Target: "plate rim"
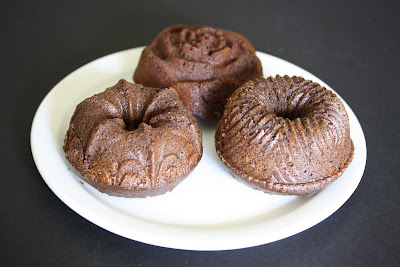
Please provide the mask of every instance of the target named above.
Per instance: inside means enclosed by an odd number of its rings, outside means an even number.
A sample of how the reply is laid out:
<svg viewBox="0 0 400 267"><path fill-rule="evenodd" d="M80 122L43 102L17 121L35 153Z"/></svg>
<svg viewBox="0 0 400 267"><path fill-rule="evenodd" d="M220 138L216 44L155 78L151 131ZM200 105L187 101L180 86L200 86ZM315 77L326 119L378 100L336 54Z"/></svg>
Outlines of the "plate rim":
<svg viewBox="0 0 400 267"><path fill-rule="evenodd" d="M269 54L257 51L257 56L262 57L269 57L296 68L307 74L307 78L312 77L312 80L320 83L327 88L333 91L342 101L345 106L348 113L356 125L351 125L351 128L357 128L361 144L360 164L356 168L359 178L353 187L349 189L334 206L327 210L323 209L314 219L315 223L311 224L307 223L291 228L290 231L279 232L267 238L263 234L258 234L250 238L242 235L240 240L228 235L233 231L240 233L244 231L243 227L209 227L206 232L201 229L179 226L181 233L180 238L184 237L190 232L194 238L188 241L177 237L168 235L163 231L167 230L176 229L176 226L164 224L160 228L160 225L145 219L134 218L123 213L115 210L105 204L88 193L84 198L92 203L100 204L101 211L106 211L112 215L125 217L122 227L120 222L105 219L96 212L99 208L92 210L88 210L69 197L68 193L60 191L57 187L54 180L48 177L48 173L38 150L37 143L38 134L37 133L40 122L40 115L52 95L59 89L61 84L75 74L83 70L89 66L106 58L127 53L140 53L144 47L137 47L117 52L101 57L83 65L66 76L53 87L46 95L38 107L32 122L30 137L31 151L36 166L42 178L56 196L70 208L81 216L100 227L123 237L144 243L169 248L191 250L203 250L208 251L237 249L256 246L273 242L280 240L304 231L321 222L338 210L351 196L357 188L361 180L365 170L367 155L367 150L364 132L354 112L340 95L320 79L314 75L294 64L285 60ZM279 220L286 224L294 212L300 212L302 208L290 212L280 217ZM253 232L257 233L262 230L263 222L261 221L252 225ZM139 224L143 229L139 231L133 229L129 229L125 222ZM226 239L221 241L211 240L207 234L211 232L215 236Z"/></svg>

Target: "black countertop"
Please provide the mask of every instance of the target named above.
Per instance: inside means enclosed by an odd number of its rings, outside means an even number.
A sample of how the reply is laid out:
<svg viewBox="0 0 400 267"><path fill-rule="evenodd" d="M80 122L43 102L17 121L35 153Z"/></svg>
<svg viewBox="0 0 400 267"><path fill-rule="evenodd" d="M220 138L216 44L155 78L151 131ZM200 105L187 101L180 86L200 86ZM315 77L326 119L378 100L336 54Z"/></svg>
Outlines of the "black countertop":
<svg viewBox="0 0 400 267"><path fill-rule="evenodd" d="M396 265L400 260L400 177L400 121L397 115L399 92L397 84L400 58L400 35L399 2L391 1L282 1L181 1L177 0L153 1L100 1L9 1L1 4L0 12L2 39L1 74L2 80L1 99L2 127L1 136L2 144L1 161L3 172L1 202L1 262L7 265L148 265L196 265L200 266L215 265L249 266L270 264L277 265ZM338 92L352 108L361 123L366 137L368 154L366 169L360 184L350 199L333 215L310 229L291 237L269 244L239 250L206 252L176 250L149 245L127 239L109 232L91 223L67 207L46 185L35 166L30 149L30 130L34 114L45 95L64 77L79 67L95 59L114 52L149 44L158 32L173 24L208 25L241 33L249 39L257 50L285 59L307 70L323 80Z"/></svg>

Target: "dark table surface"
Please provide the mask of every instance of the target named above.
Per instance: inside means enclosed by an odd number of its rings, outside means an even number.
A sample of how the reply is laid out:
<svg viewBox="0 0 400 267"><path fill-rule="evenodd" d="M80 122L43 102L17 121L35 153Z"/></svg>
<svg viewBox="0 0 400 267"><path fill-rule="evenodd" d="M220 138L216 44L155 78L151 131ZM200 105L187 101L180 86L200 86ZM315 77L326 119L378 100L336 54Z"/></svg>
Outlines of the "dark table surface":
<svg viewBox="0 0 400 267"><path fill-rule="evenodd" d="M196 265L200 266L215 265L249 266L270 264L289 265L396 265L400 260L400 178L400 141L399 101L400 21L398 13L400 6L398 1L270 1L182 1L176 0L154 1L97 1L6 1L0 5L1 48L1 75L2 79L1 100L2 127L1 136L2 191L0 204L1 210L1 264L86 265ZM174 24L205 25L232 30L245 35L258 50L287 60L307 70L323 80L338 92L352 108L361 123L367 140L368 158L364 175L357 189L349 200L333 215L310 229L291 237L269 244L239 250L207 252L176 250L144 244L115 235L91 223L67 207L46 185L35 166L30 149L30 130L34 114L45 95L64 77L82 65L110 53L148 44L164 28Z"/></svg>

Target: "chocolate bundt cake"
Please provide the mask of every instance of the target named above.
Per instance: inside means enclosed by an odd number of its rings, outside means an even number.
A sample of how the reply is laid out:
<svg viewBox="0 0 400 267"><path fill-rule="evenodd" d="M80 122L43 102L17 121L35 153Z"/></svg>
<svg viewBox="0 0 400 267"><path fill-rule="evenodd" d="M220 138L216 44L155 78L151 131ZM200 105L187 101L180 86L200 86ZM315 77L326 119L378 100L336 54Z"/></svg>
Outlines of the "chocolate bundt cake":
<svg viewBox="0 0 400 267"><path fill-rule="evenodd" d="M301 77L278 76L265 79L257 79L248 82L235 91L228 101L221 120L218 125L215 137L217 153L232 175L249 186L267 192L298 195L305 194L316 191L328 185L341 176L343 172L351 162L354 148L350 135L349 120L344 106L340 100L332 91L328 90L316 83Z"/></svg>
<svg viewBox="0 0 400 267"><path fill-rule="evenodd" d="M247 81L262 76L262 69L260 61L255 54L255 50L249 41L244 37L236 33L204 26L189 27L181 25L177 25L168 28L159 33L151 44L144 49L134 75L134 82L147 86L163 88L172 87L176 89L185 106L195 114L204 119L216 119L221 116L228 97L241 85Z"/></svg>
<svg viewBox="0 0 400 267"><path fill-rule="evenodd" d="M159 195L171 190L193 170L202 157L202 138L193 115L185 108L174 89L163 89L147 88L141 85L134 85L124 80L120 80L116 85L83 101L77 106L70 123L64 142L64 149L67 159L84 180L99 190L110 195L129 197L142 197Z"/></svg>

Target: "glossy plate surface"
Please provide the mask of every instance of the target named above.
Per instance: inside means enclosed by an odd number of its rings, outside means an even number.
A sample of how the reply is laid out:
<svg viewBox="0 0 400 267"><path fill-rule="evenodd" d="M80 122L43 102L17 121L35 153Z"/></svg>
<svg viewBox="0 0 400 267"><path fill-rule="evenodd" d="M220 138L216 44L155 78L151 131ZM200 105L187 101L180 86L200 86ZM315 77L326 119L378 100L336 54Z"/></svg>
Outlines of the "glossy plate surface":
<svg viewBox="0 0 400 267"><path fill-rule="evenodd" d="M33 121L31 132L31 149L37 167L44 180L53 192L69 207L88 220L109 231L133 240L164 247L194 250L220 250L235 249L265 244L285 238L305 230L322 221L341 207L356 189L362 177L366 162L366 143L362 129L355 115L348 105L344 103L349 115L352 137L355 147L354 159L341 178L326 188L318 192L304 196L287 196L269 195L252 189L240 183L228 173L216 154L214 140L217 123L198 120L200 130L203 132L203 158L190 176L172 191L164 195L142 199L128 199L108 196L99 192L81 180L69 167L62 149L64 137L76 105L85 99L114 85L122 78L132 82L132 77L143 48L135 48L103 57L83 66L66 77L51 90L40 105ZM262 63L265 77L277 75L302 76L324 85L328 89L332 89L319 79L306 71L286 61L264 53L256 52Z"/></svg>

